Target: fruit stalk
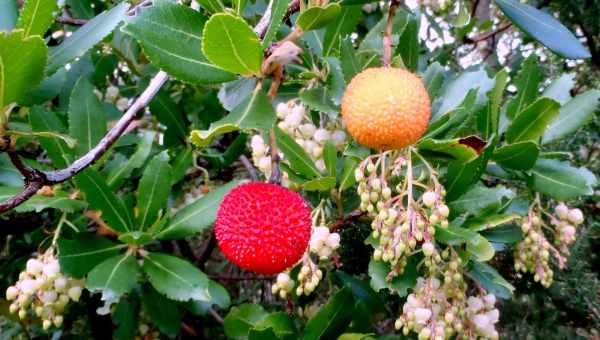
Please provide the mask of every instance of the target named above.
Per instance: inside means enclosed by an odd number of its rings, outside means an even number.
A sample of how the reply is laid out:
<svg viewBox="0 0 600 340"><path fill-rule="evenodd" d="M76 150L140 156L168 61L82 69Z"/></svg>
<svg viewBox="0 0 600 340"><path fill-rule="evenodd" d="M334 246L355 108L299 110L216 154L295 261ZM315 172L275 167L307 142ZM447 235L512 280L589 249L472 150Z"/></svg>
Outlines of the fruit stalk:
<svg viewBox="0 0 600 340"><path fill-rule="evenodd" d="M388 16L385 30L383 38L383 45L384 49L383 54L382 63L384 67L390 67L391 63L392 51L392 39L393 23L397 8L401 5L401 0L390 0L390 6L388 12Z"/></svg>

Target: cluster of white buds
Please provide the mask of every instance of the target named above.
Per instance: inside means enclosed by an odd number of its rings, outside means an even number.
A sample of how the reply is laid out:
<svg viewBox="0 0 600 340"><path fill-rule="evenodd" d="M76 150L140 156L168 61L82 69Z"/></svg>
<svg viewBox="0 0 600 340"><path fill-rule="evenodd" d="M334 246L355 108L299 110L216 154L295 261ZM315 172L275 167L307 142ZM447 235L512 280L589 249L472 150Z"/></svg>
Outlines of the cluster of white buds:
<svg viewBox="0 0 600 340"><path fill-rule="evenodd" d="M302 259L302 265L298 274L297 278L299 283L295 293L299 296L303 295L310 295L315 289L318 285L323 276L322 271L318 267L311 259L307 252Z"/></svg>
<svg viewBox="0 0 600 340"><path fill-rule="evenodd" d="M560 269L564 268L566 261L566 257L569 253L569 247L575 240L576 234L576 230L575 226L583 223L584 219L583 213L578 209L570 209L563 203L558 204L555 209L555 214L553 215L543 210L538 200L536 201L529 210L528 214L522 221L521 228L525 237L523 241L518 244L515 250L515 269L520 272L533 274L535 282L540 282L543 286L548 287L552 284L553 278L553 271L550 266L550 254L557 260ZM554 230L554 242L557 248L553 247L543 229Z"/></svg>
<svg viewBox="0 0 600 340"><path fill-rule="evenodd" d="M321 127L316 126L303 105L294 100L284 103L279 103L276 108L278 120L278 127L293 138L306 152L314 162L317 168L323 172L326 168L323 156L323 150L327 141L331 141L334 146L341 150L345 145L347 141L347 135L337 121L329 121ZM261 136L257 135L252 137L251 144L252 153L254 165L269 178L271 171L271 160L268 147Z"/></svg>
<svg viewBox="0 0 600 340"><path fill-rule="evenodd" d="M449 207L444 203L445 190L438 182L436 173L431 169L428 177L420 176L426 180L417 180L412 178L412 166L410 160L402 156L394 158L389 152L368 157L356 170L355 175L358 185L358 192L361 198L361 204L360 208L374 218L372 224L373 231L372 235L378 242L374 252L374 258L377 262L381 260L391 264L392 270L388 276L389 280L402 273L410 256L416 251L420 249L425 256L425 264L432 269L435 264L442 260L435 242L436 227L448 228ZM400 178L399 183L392 189L387 182L390 176ZM417 187L424 192L418 199L413 196ZM400 177L404 169L408 176Z"/></svg>
<svg viewBox="0 0 600 340"><path fill-rule="evenodd" d="M118 87L114 85L109 85L106 90L104 95L104 99L108 102L115 104L117 108L121 111L126 111L129 106L129 98L124 97L120 96L120 92Z"/></svg>
<svg viewBox="0 0 600 340"><path fill-rule="evenodd" d="M458 339L498 339L499 335L494 325L499 321L499 311L495 308L496 298L494 294L484 294L478 297L471 296L465 299L464 287L460 297L450 297L447 282L442 284L434 275L426 279L422 277L418 278L414 293L409 295L402 309L402 315L395 321L396 330L402 330L403 334L407 335L411 332L417 333L420 340L442 340L451 338L456 334Z"/></svg>
<svg viewBox="0 0 600 340"><path fill-rule="evenodd" d="M276 282L272 286L272 294L278 294L283 299L287 297L294 287L294 281L292 280L287 272L282 272L277 275Z"/></svg>
<svg viewBox="0 0 600 340"><path fill-rule="evenodd" d="M334 232L330 232L329 228L325 226L314 227L311 237L309 245L310 245L310 251L315 254L318 255L320 260L327 260L332 254L340 245L340 235Z"/></svg>
<svg viewBox="0 0 600 340"><path fill-rule="evenodd" d="M478 297L474 297L472 296L467 299L467 307L465 310L465 333L475 335L474 338L480 337L487 339L498 339L499 335L495 327L496 324L499 320L499 310L495 308L496 296L492 294L489 294Z"/></svg>
<svg viewBox="0 0 600 340"><path fill-rule="evenodd" d="M63 320L63 315L65 308L70 301L78 301L82 293L83 283L79 280L73 279L65 276L61 273L59 263L53 253L53 249L42 255L28 260L26 266L26 270L20 273L19 278L15 285L8 288L6 292L6 299L12 302L9 308L11 313L17 313L20 319L26 318L30 312L42 319L42 326L45 331L53 325L56 327L61 327Z"/></svg>

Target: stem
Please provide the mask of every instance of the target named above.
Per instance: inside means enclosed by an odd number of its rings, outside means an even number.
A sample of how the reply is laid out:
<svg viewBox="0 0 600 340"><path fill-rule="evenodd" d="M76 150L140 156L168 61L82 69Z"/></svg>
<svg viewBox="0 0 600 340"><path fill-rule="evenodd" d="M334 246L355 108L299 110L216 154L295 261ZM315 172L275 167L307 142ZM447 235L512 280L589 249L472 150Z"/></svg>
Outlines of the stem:
<svg viewBox="0 0 600 340"><path fill-rule="evenodd" d="M250 161L245 155L241 155L239 158L249 174L253 182L255 182L259 181L259 179L257 171Z"/></svg>
<svg viewBox="0 0 600 340"><path fill-rule="evenodd" d="M52 240L51 247L55 247L57 243L59 236L62 230L62 228L66 221L66 217L67 213L65 211L61 216L60 220L59 221Z"/></svg>
<svg viewBox="0 0 600 340"><path fill-rule="evenodd" d="M281 184L281 180L282 174L279 165L279 157L277 149L277 145L275 136L275 132L274 128L271 128L269 133L270 137L270 149L272 168L272 173L269 182L276 184Z"/></svg>
<svg viewBox="0 0 600 340"><path fill-rule="evenodd" d="M392 51L393 44L392 39L393 23L397 8L398 8L402 0L391 0L385 29L383 39L383 55L382 62L384 67L391 67Z"/></svg>

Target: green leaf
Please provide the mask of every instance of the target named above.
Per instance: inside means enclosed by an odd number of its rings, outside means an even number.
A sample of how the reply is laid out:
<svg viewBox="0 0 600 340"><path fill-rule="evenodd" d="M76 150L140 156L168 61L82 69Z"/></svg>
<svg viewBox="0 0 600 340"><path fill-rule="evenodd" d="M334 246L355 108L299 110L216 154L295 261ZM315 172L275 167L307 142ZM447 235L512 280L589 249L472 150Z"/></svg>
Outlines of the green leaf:
<svg viewBox="0 0 600 340"><path fill-rule="evenodd" d="M307 323L304 331L304 335L303 339L308 340L329 339L334 338L343 332L352 318L354 307L354 300L352 291L349 287L345 287L339 291L324 305L320 309Z"/></svg>
<svg viewBox="0 0 600 340"><path fill-rule="evenodd" d="M495 151L492 159L505 168L516 170L529 170L534 166L538 158L540 151L539 145L531 141L526 141L524 142L520 142L504 146Z"/></svg>
<svg viewBox="0 0 600 340"><path fill-rule="evenodd" d="M0 110L4 111L5 107L20 100L29 90L39 84L43 78L44 68L46 62L47 52L47 48L43 40L38 36L24 37L24 32L20 30L9 33L0 32Z"/></svg>
<svg viewBox="0 0 600 340"><path fill-rule="evenodd" d="M133 339L137 333L138 329L138 324L137 319L139 316L139 303L136 299L128 298L130 299L121 298L119 301L112 316L113 322L118 326L113 333L113 337L117 340L126 340Z"/></svg>
<svg viewBox="0 0 600 340"><path fill-rule="evenodd" d="M188 7L171 3L165 3L142 10L140 14L129 20L122 30L139 41L145 53L153 64L180 80L196 84L206 84L227 82L234 79L234 75L209 62L201 51L202 37L202 30L206 20L204 16Z"/></svg>
<svg viewBox="0 0 600 340"><path fill-rule="evenodd" d="M15 208L15 211L21 213L34 211L38 213L48 208L62 210L60 211L71 213L84 209L87 205L84 201L73 199L71 199L67 193L54 191L54 196L50 197L39 195L35 195L22 204ZM23 190L20 188L15 194Z"/></svg>
<svg viewBox="0 0 600 340"><path fill-rule="evenodd" d="M86 282L86 289L93 291L100 291L113 294L120 296L133 290L137 284L137 279L140 268L135 257L129 254L123 254L109 258L96 266L89 273Z"/></svg>
<svg viewBox="0 0 600 340"><path fill-rule="evenodd" d="M452 245L459 245L464 244L468 242L472 239L476 239L479 235L474 231L454 225L454 221L448 228L436 228L436 241L443 244Z"/></svg>
<svg viewBox="0 0 600 340"><path fill-rule="evenodd" d="M59 238L58 242L59 256L59 260L62 272L70 276L77 278L82 278L93 268L108 258L116 255L128 246L124 244L117 244L107 239L86 233L84 234L79 234L73 239Z"/></svg>
<svg viewBox="0 0 600 340"><path fill-rule="evenodd" d="M480 262L485 262L490 260L495 256L495 251L493 247L489 241L484 237L478 234L477 236L468 240L467 243L466 250L473 255L476 260Z"/></svg>
<svg viewBox="0 0 600 340"><path fill-rule="evenodd" d="M188 134L188 130L183 113L176 103L174 102L166 91L160 90L150 103L149 107L151 113L157 117L158 121L167 127L165 134L165 145L179 145L185 142Z"/></svg>
<svg viewBox="0 0 600 340"><path fill-rule="evenodd" d="M186 171L192 166L194 159L192 147L188 146L179 151L176 155L172 163L172 174L173 172L172 181L173 184L178 182L185 178Z"/></svg>
<svg viewBox="0 0 600 340"><path fill-rule="evenodd" d="M341 335L340 335L337 340L375 340L376 338L372 336L375 334L370 334L350 333L346 333Z"/></svg>
<svg viewBox="0 0 600 340"><path fill-rule="evenodd" d="M445 140L440 140L429 138L424 138L417 145L419 151L423 151L435 153L439 153L449 155L452 159L460 161L468 162L478 157L477 150L465 144L462 143L460 138Z"/></svg>
<svg viewBox="0 0 600 340"><path fill-rule="evenodd" d="M443 87L437 99L432 103L432 115L431 122L435 121L447 113L458 107L464 100L471 90L476 90L477 95L474 107L469 109L473 111L485 104L487 99L486 94L493 88L495 84L494 80L489 77L484 67L479 68L457 74L454 78L447 81Z"/></svg>
<svg viewBox="0 0 600 340"><path fill-rule="evenodd" d="M488 94L489 101L485 110L481 110L477 120L479 131L481 131L483 139L487 139L494 134L498 135L499 123L499 113L505 88L508 81L508 74L504 69L496 74L494 87Z"/></svg>
<svg viewBox="0 0 600 340"><path fill-rule="evenodd" d="M294 321L287 313L283 312L275 312L269 314L263 319L256 323L254 330L262 331L265 330L272 329L277 339L283 339L293 337L296 333L296 329Z"/></svg>
<svg viewBox="0 0 600 340"><path fill-rule="evenodd" d="M489 230L485 230L481 232L482 236L483 236L491 242L496 243L513 244L522 241L524 238L522 233L521 228L515 225L505 225L503 226L495 227ZM513 218L518 218L518 215L512 215Z"/></svg>
<svg viewBox="0 0 600 340"><path fill-rule="evenodd" d="M208 288L209 284L208 277L193 265L187 261L170 255L159 253L149 253L144 259L143 269L152 285L156 290L165 295L170 299L178 301L187 301L191 299L203 301L210 301L210 297Z"/></svg>
<svg viewBox="0 0 600 340"><path fill-rule="evenodd" d="M136 246L142 246L147 244L153 241L154 239L150 233L146 232L137 231L127 232L129 233L120 234L118 238L121 242Z"/></svg>
<svg viewBox="0 0 600 340"><path fill-rule="evenodd" d="M136 229L145 230L153 224L159 216L160 212L165 206L171 190L171 183L172 171L169 162L169 157L166 150L152 158L145 170L140 181L137 193L137 206L138 216Z"/></svg>
<svg viewBox="0 0 600 340"><path fill-rule="evenodd" d="M49 131L62 132L66 130L63 124L54 112L47 112L40 106L34 106L29 113L29 122L31 125L33 131L40 132L45 132ZM71 163L70 150L64 140L54 137L38 137L40 143L48 155L55 167L63 168L67 166Z"/></svg>
<svg viewBox="0 0 600 340"><path fill-rule="evenodd" d="M77 82L74 88L69 101L69 134L78 140L75 150L78 155L83 155L97 145L106 132L107 124L103 106L94 92L94 87L88 79L82 77Z"/></svg>
<svg viewBox="0 0 600 340"><path fill-rule="evenodd" d="M21 174L14 166L6 153L2 153L4 154L0 154L0 184L5 186L12 187L18 187L21 191L24 183L23 178Z"/></svg>
<svg viewBox="0 0 600 340"><path fill-rule="evenodd" d="M90 207L95 210L100 210L102 213L102 217L108 224L110 228L118 232L126 232L131 231L131 222L125 206L123 202L108 186L106 182L98 172L91 168L89 168L75 176L75 181L78 187L85 195L86 200L90 203Z"/></svg>
<svg viewBox="0 0 600 340"><path fill-rule="evenodd" d="M225 7L221 0L198 0L199 5L211 13L216 13L225 11Z"/></svg>
<svg viewBox="0 0 600 340"><path fill-rule="evenodd" d="M417 264L414 258L410 259L402 274L395 277L390 281L386 278L391 270L389 264L382 261L376 261L372 258L369 263L368 272L371 279L370 282L371 287L377 292L384 288L388 289L402 297L408 295L408 289L412 289L416 285L417 279Z"/></svg>
<svg viewBox="0 0 600 340"><path fill-rule="evenodd" d="M120 166L116 167L110 171L107 177L107 183L111 188L115 189L119 187L127 177L129 177L132 172L143 165L151 152L153 140L157 134L153 131L146 131L140 139L135 151L127 160L125 163Z"/></svg>
<svg viewBox="0 0 600 340"><path fill-rule="evenodd" d="M248 76L260 74L261 66L263 58L263 53L261 43L253 30L242 18L223 13L219 13L214 15L207 21L203 31L202 44L202 50L205 56L214 64L226 70L231 72Z"/></svg>
<svg viewBox="0 0 600 340"><path fill-rule="evenodd" d="M158 326L159 330L171 338L173 338L178 334L181 327L181 322L182 314L174 301L166 298L150 287L146 287L143 291L142 298L142 304L145 314L148 315L153 323Z"/></svg>
<svg viewBox="0 0 600 340"><path fill-rule="evenodd" d="M400 37L399 43L396 49L399 53L406 68L412 71L416 71L417 70L419 55L419 24L416 16L410 15L409 14L407 23Z"/></svg>
<svg viewBox="0 0 600 340"><path fill-rule="evenodd" d="M368 33L364 37L359 46L359 51L369 51L379 55L383 55L383 37L386 25L387 25L387 15L385 15L375 25L371 27ZM398 46L400 36L404 30L408 22L408 13L403 10L398 10L393 20L392 35L392 46Z"/></svg>
<svg viewBox="0 0 600 340"><path fill-rule="evenodd" d="M240 181L232 181L215 189L179 211L172 217L169 224L162 230L156 234L156 238L164 240L173 239L180 239L203 231L210 227L214 222L216 218L216 212L224 197L228 192L239 185Z"/></svg>
<svg viewBox="0 0 600 340"><path fill-rule="evenodd" d="M503 186L498 186L489 188L482 185L477 185L468 191L459 198L453 201L449 204L452 212L457 214L468 213L474 216L477 216L483 213L483 212L498 208L502 203L515 197L515 193L511 190Z"/></svg>
<svg viewBox="0 0 600 340"><path fill-rule="evenodd" d="M570 92L575 85L575 81L576 73L567 73L562 75L557 79L552 82L543 92L542 97L547 97L559 102L562 106L572 99Z"/></svg>
<svg viewBox="0 0 600 340"><path fill-rule="evenodd" d="M380 296L372 288L369 283L358 279L341 271L333 271L333 276L340 285L350 287L357 301L362 301L367 306L370 313L381 312L385 311L384 303Z"/></svg>
<svg viewBox="0 0 600 340"><path fill-rule="evenodd" d="M37 0L26 0L23 6L17 23L17 29L24 29L25 37L30 36L38 35L43 37L44 33L48 30L54 19L54 15L58 10L57 2L53 1Z"/></svg>
<svg viewBox="0 0 600 340"><path fill-rule="evenodd" d="M111 9L98 15L81 27L62 43L57 47L53 48L49 51L48 64L46 71L49 76L69 62L82 55L114 30L125 18L125 14L130 5L124 2L117 5Z"/></svg>
<svg viewBox="0 0 600 340"><path fill-rule="evenodd" d="M517 94L515 98L510 101L507 105L506 116L513 120L518 115L539 96L539 88L542 77L538 58L536 54L531 54L524 62L518 75L515 80L515 85L517 88Z"/></svg>
<svg viewBox="0 0 600 340"><path fill-rule="evenodd" d="M494 228L501 225L509 223L520 217L519 215L510 213L504 213L502 214L498 214L479 217L472 219L470 219L463 224L463 227L475 231L482 231ZM486 233L484 236L489 239Z"/></svg>
<svg viewBox="0 0 600 340"><path fill-rule="evenodd" d="M358 165L361 162L355 158L351 157L345 157L341 176L339 180L339 190L342 191L347 189L353 186L356 182L355 175L355 170Z"/></svg>
<svg viewBox="0 0 600 340"><path fill-rule="evenodd" d="M41 104L56 97L61 92L66 80L67 71L63 69L42 80L41 83L29 90L26 95L22 96L18 103L21 105L30 107L37 104Z"/></svg>
<svg viewBox="0 0 600 340"><path fill-rule="evenodd" d="M442 86L445 78L445 70L443 66L441 66L439 62L435 62L430 64L426 70L423 76L423 80L425 83L428 92L431 98L436 98L438 93Z"/></svg>
<svg viewBox="0 0 600 340"><path fill-rule="evenodd" d="M578 129L591 121L598 107L600 96L600 91L596 90L590 90L577 96L561 107L559 116L550 125L543 136L542 141L543 144L548 144L561 139L574 132Z"/></svg>
<svg viewBox="0 0 600 340"><path fill-rule="evenodd" d="M301 146L297 144L293 138L277 127L274 128L277 147L283 152L285 159L289 164L292 170L310 179L321 176L320 172L316 167L313 161Z"/></svg>
<svg viewBox="0 0 600 340"><path fill-rule="evenodd" d="M335 57L326 57L325 60L328 64L329 72L327 80L327 89L330 90L331 95L331 99L334 105L338 106L341 104L341 100L346 87L346 83L344 79L344 76L339 59Z"/></svg>
<svg viewBox="0 0 600 340"><path fill-rule="evenodd" d="M195 300L191 300L185 304L186 308L191 312L196 315L206 315L211 307L215 305L222 309L228 308L231 302L231 299L226 289L221 285L215 282L216 281L209 280L209 294L211 298L210 302Z"/></svg>
<svg viewBox="0 0 600 340"><path fill-rule="evenodd" d="M218 94L218 98L221 104L226 110L231 111L236 107L250 95L255 89L258 81L254 78L247 78L243 77L239 79L231 82L222 84Z"/></svg>
<svg viewBox="0 0 600 340"><path fill-rule="evenodd" d="M311 30L315 30L326 26L335 20L340 15L341 11L341 6L336 3L332 3L324 7L313 7L308 9L302 12L298 17L296 24L302 31L306 32Z"/></svg>
<svg viewBox="0 0 600 340"><path fill-rule="evenodd" d="M260 87L256 87L252 93L226 116L218 121L211 124L209 130L193 130L191 133L191 140L196 146L201 148L209 145L212 140L216 135L239 130L261 129L265 130L271 128L275 122L276 118L276 114L270 101L265 92L260 89Z"/></svg>
<svg viewBox="0 0 600 340"><path fill-rule="evenodd" d="M266 318L268 314L260 304L243 304L237 307L233 307L224 319L224 332L227 337L236 339L245 338L251 329L255 327L258 323Z"/></svg>
<svg viewBox="0 0 600 340"><path fill-rule="evenodd" d="M341 66L346 82L349 82L354 76L362 71L363 66L358 58L356 54L356 50L354 46L350 37L345 37L341 42L340 52L341 56Z"/></svg>
<svg viewBox="0 0 600 340"><path fill-rule="evenodd" d="M574 167L568 162L562 162L558 160L546 159L540 159L531 171L532 174L529 183L530 187L539 192L550 196L558 200L566 200L575 198L580 196L593 194L593 189L597 184L596 176L586 168L578 168Z"/></svg>
<svg viewBox="0 0 600 340"><path fill-rule="evenodd" d="M336 183L336 178L330 176L328 177L322 177L311 180L303 183L304 190L309 191L320 191L325 192L335 187Z"/></svg>
<svg viewBox="0 0 600 340"><path fill-rule="evenodd" d="M337 152L336 148L332 142L328 140L325 144L323 150L323 156L324 162L328 171L331 176L335 178L337 175Z"/></svg>
<svg viewBox="0 0 600 340"><path fill-rule="evenodd" d="M332 55L334 51L338 50L340 45L340 41L348 35L355 31L357 25L361 17L362 10L360 6L343 6L339 15L332 24L328 26L325 32L323 40L323 56Z"/></svg>
<svg viewBox="0 0 600 340"><path fill-rule="evenodd" d="M490 293L495 295L498 297L506 299L510 298L515 288L507 281L492 267L482 262L470 261L468 267L469 274L480 283L482 287Z"/></svg>
<svg viewBox="0 0 600 340"><path fill-rule="evenodd" d="M331 114L336 115L339 111L333 101L332 96L328 88L321 86L317 86L313 88L308 90L302 90L299 95L301 102L313 110Z"/></svg>
<svg viewBox="0 0 600 340"><path fill-rule="evenodd" d="M505 15L516 25L522 30L559 55L566 58L573 59L577 59L590 58L590 54L573 33L572 33L550 14L541 11L529 5L521 3L516 0L495 0L495 2Z"/></svg>
<svg viewBox="0 0 600 340"><path fill-rule="evenodd" d="M536 142L544 133L549 125L559 114L560 104L548 98L541 98L530 105L519 114L508 128L506 132L506 139L508 143L513 143L525 141L532 141Z"/></svg>
<svg viewBox="0 0 600 340"><path fill-rule="evenodd" d="M271 16L270 20L269 25L262 41L262 48L264 49L268 48L275 37L278 30L287 11L289 1L283 0L274 0L270 2L271 8Z"/></svg>
<svg viewBox="0 0 600 340"><path fill-rule="evenodd" d="M445 180L445 186L447 191L446 202L451 202L459 197L471 188L472 185L477 182L485 170L490 157L495 145L494 137L491 142L487 145L479 157L468 162L454 161L450 162Z"/></svg>

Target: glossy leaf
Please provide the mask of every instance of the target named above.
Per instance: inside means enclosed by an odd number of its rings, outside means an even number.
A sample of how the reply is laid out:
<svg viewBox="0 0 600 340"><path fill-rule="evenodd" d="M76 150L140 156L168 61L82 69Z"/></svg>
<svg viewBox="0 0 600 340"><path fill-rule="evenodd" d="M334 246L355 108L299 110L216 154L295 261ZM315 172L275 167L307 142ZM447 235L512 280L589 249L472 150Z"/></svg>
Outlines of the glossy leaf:
<svg viewBox="0 0 600 340"><path fill-rule="evenodd" d="M178 79L195 84L218 83L234 80L234 75L209 62L201 51L202 39L202 30L206 20L204 16L188 7L171 3L164 3L142 10L140 14L129 20L122 30L137 39L151 62Z"/></svg>
<svg viewBox="0 0 600 340"><path fill-rule="evenodd" d="M397 50L402 58L404 64L408 70L415 71L417 70L419 55L419 24L417 18L413 15L409 15L407 23L399 39Z"/></svg>
<svg viewBox="0 0 600 340"><path fill-rule="evenodd" d="M143 290L142 297L142 304L145 314L149 316L150 320L157 326L161 333L173 338L178 334L181 327L181 321L182 315L176 303L162 295L154 289L147 287Z"/></svg>
<svg viewBox="0 0 600 340"><path fill-rule="evenodd" d="M361 10L360 6L343 6L340 13L333 23L327 26L323 39L323 56L333 55L334 51L339 51L340 41L355 30L361 16Z"/></svg>
<svg viewBox="0 0 600 340"><path fill-rule="evenodd" d="M543 97L547 97L556 101L563 105L572 99L570 92L575 85L575 79L576 75L573 73L568 73L562 75L557 79L552 82L544 91L542 95Z"/></svg>
<svg viewBox="0 0 600 340"><path fill-rule="evenodd" d="M117 5L111 9L98 15L80 28L57 47L50 49L48 57L48 64L46 70L47 74L52 74L69 62L82 55L114 30L125 18L125 14L130 5L124 2Z"/></svg>
<svg viewBox="0 0 600 340"><path fill-rule="evenodd" d="M466 248L467 252L471 253L477 261L481 262L485 262L490 260L495 256L495 251L493 247L489 241L484 237L478 234L477 236L468 240Z"/></svg>
<svg viewBox="0 0 600 340"><path fill-rule="evenodd" d="M315 30L326 26L334 21L341 13L341 6L336 3L332 3L324 7L313 7L306 10L301 13L298 17L296 24L302 31L306 32L311 30Z"/></svg>
<svg viewBox="0 0 600 340"><path fill-rule="evenodd" d="M493 0L507 17L517 26L554 52L563 57L571 59L576 59L589 58L590 54L583 46L575 36L575 35L562 25L559 21L549 14L539 10L532 6L520 2L516 0Z"/></svg>
<svg viewBox="0 0 600 340"><path fill-rule="evenodd" d="M193 130L191 133L191 141L198 147L204 147L208 146L215 136L221 134L238 130L263 129L268 129L272 127L276 119L275 111L270 101L265 92L257 86L252 93L226 116L218 121L211 124L209 130Z"/></svg>
<svg viewBox="0 0 600 340"><path fill-rule="evenodd" d="M529 141L521 142L504 146L496 150L493 156L493 160L505 168L516 170L529 170L534 166L540 153L540 148L536 143Z"/></svg>
<svg viewBox="0 0 600 340"><path fill-rule="evenodd" d="M506 113L507 117L513 119L518 115L537 98L539 92L539 88L542 77L538 58L536 54L533 54L527 58L523 64L515 81L515 85L517 88L517 96L508 103Z"/></svg>
<svg viewBox="0 0 600 340"><path fill-rule="evenodd" d="M535 190L554 198L558 200L566 200L575 198L579 196L593 194L593 189L597 184L597 179L595 175L586 168L577 168L566 162L562 162L558 160L544 159L540 159L531 171L532 175L529 181L530 186Z"/></svg>
<svg viewBox="0 0 600 340"><path fill-rule="evenodd" d="M336 177L327 176L329 177L322 177L311 180L303 183L304 190L309 191L320 191L325 192L335 187L336 181Z"/></svg>
<svg viewBox="0 0 600 340"><path fill-rule="evenodd" d="M43 40L38 36L24 37L24 32L21 30L8 33L0 32L0 59L2 63L0 66L0 111L7 106L18 101L33 87L40 83L43 77L47 54L47 48Z"/></svg>
<svg viewBox="0 0 600 340"><path fill-rule="evenodd" d="M320 310L306 324L304 332L304 339L308 340L312 340L333 338L342 333L348 323L352 318L354 306L354 300L352 291L349 287L345 287L332 296L328 302L320 308Z"/></svg>
<svg viewBox="0 0 600 340"><path fill-rule="evenodd" d="M224 329L226 337L237 339L246 337L251 329L255 327L258 323L266 318L268 314L260 304L243 304L237 307L233 307L224 319Z"/></svg>
<svg viewBox="0 0 600 340"><path fill-rule="evenodd" d="M482 214L484 212L499 206L504 201L511 199L515 197L515 193L511 190L503 186L498 186L490 188L481 185L477 185L464 194L459 198L450 203L451 212L460 214L465 212L475 216Z"/></svg>
<svg viewBox="0 0 600 340"><path fill-rule="evenodd" d="M169 162L169 157L166 150L152 158L145 170L140 181L137 193L137 205L138 217L136 225L136 229L145 230L151 226L155 222L161 211L165 206L171 190L171 185L172 171Z"/></svg>
<svg viewBox="0 0 600 340"><path fill-rule="evenodd" d="M23 29L26 37L36 35L43 36L53 22L55 12L59 11L56 1L34 0L27 0L24 4L17 22L16 29Z"/></svg>
<svg viewBox="0 0 600 340"><path fill-rule="evenodd" d="M508 128L506 132L506 138L507 142L512 143L527 141L532 141L536 142L544 133L550 124L559 114L560 105L556 102L547 98L541 98L530 105L519 114Z"/></svg>
<svg viewBox="0 0 600 340"><path fill-rule="evenodd" d="M558 116L550 125L544 134L542 140L542 144L547 144L561 139L573 133L578 129L591 121L598 107L600 99L600 91L596 90L590 90L575 97L560 108L560 112Z"/></svg>
<svg viewBox="0 0 600 340"><path fill-rule="evenodd" d="M107 184L112 188L118 188L126 178L130 176L133 171L143 165L150 154L152 147L152 143L157 133L150 131L144 133L139 142L134 153L129 157L125 163L120 166L116 167L109 172L107 178Z"/></svg>
<svg viewBox="0 0 600 340"><path fill-rule="evenodd" d="M73 239L59 238L58 242L59 256L61 271L70 276L77 278L82 278L93 268L108 258L114 256L127 247L127 245L115 243L105 238L86 233L82 233Z"/></svg>
<svg viewBox="0 0 600 340"><path fill-rule="evenodd" d="M85 195L86 199L89 203L91 208L102 212L102 218L108 223L109 227L118 232L124 232L131 231L131 222L125 206L122 201L108 186L105 179L97 172L91 168L80 173L75 177L75 181L78 187Z"/></svg>
<svg viewBox="0 0 600 340"><path fill-rule="evenodd" d="M467 162L475 159L478 155L476 150L469 146L462 143L460 138L445 140L438 140L430 138L424 138L416 145L420 151L431 152L438 154L445 154L455 160Z"/></svg>
<svg viewBox="0 0 600 340"><path fill-rule="evenodd" d="M88 79L84 78L80 78L77 82L73 90L69 103L69 134L77 140L77 144L75 150L77 155L83 155L97 145L105 134L107 127L106 116L102 105L94 92L94 87Z"/></svg>
<svg viewBox="0 0 600 340"><path fill-rule="evenodd" d="M515 288L507 281L492 267L484 263L474 261L470 261L468 266L468 270L470 275L481 284L481 286L489 292L501 298L507 299L511 297Z"/></svg>
<svg viewBox="0 0 600 340"><path fill-rule="evenodd" d="M205 56L214 64L230 72L241 74L246 76L259 74L263 58L263 53L261 43L252 28L241 18L229 14L219 13L212 16L205 26L203 31L202 44L202 50Z"/></svg>
<svg viewBox="0 0 600 340"><path fill-rule="evenodd" d="M486 108L480 111L477 121L478 127L484 139L488 139L493 135L498 134L499 129L500 109L505 88L508 81L508 73L502 69L495 77L495 84L492 90L488 94L489 101Z"/></svg>
<svg viewBox="0 0 600 340"><path fill-rule="evenodd" d="M92 269L87 276L86 285L86 289L93 291L100 291L104 294L114 294L117 296L130 292L137 284L137 277L140 269L135 257L129 254L124 254L113 257L107 259Z"/></svg>
<svg viewBox="0 0 600 340"><path fill-rule="evenodd" d="M156 234L156 238L161 239L178 239L198 233L210 227L214 222L216 218L216 214L218 207L222 201L223 197L232 189L238 186L241 183L238 181L232 181L208 193L199 199L177 212L171 219L168 225L162 230Z"/></svg>
<svg viewBox="0 0 600 340"><path fill-rule="evenodd" d="M313 178L321 176L320 172L316 167L313 161L302 147L296 143L294 139L277 127L274 129L277 146L283 152L285 161L290 165L291 169L300 174L306 176L306 178Z"/></svg>
<svg viewBox="0 0 600 340"><path fill-rule="evenodd" d="M413 288L417 281L417 271L416 262L412 258L401 275L394 277L390 282L387 277L391 270L389 264L372 259L369 263L368 270L369 276L371 277L370 284L373 289L378 292L382 289L386 288L399 295L400 296L404 296L408 295L408 290Z"/></svg>
<svg viewBox="0 0 600 340"><path fill-rule="evenodd" d="M289 1L283 0L275 0L271 2L271 16L269 24L266 32L262 41L262 49L269 47L271 43L276 36L278 30L287 11L288 7Z"/></svg>
<svg viewBox="0 0 600 340"><path fill-rule="evenodd" d="M149 253L144 259L143 269L153 287L159 292L166 295L170 299L178 301L187 301L191 299L203 301L210 301L208 277L193 265L187 261L170 255L159 253Z"/></svg>

